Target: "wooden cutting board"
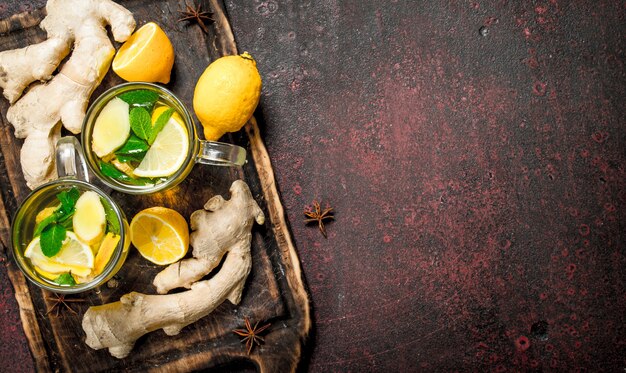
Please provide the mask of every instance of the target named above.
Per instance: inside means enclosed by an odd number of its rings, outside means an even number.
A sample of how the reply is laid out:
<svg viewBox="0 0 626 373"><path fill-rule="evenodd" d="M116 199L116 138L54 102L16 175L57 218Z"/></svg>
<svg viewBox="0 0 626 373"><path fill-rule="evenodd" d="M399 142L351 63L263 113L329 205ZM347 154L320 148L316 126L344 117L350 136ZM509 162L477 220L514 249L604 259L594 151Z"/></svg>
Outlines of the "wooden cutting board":
<svg viewBox="0 0 626 373"><path fill-rule="evenodd" d="M246 284L241 303L235 306L226 301L210 315L187 327L178 336L168 337L160 329L139 339L131 355L121 360L111 357L106 349L95 351L84 344L85 337L81 325L82 316L89 306L116 301L131 290L155 295L151 281L161 268L145 260L132 248L126 264L113 280L93 291L68 298L84 300L70 303L76 314L61 306L58 315L52 310L54 295L29 284L13 262L8 263L8 274L13 284L22 322L37 369L41 371L93 372L100 371L186 371L220 367L231 370L252 365L264 372L281 372L294 371L300 358L302 346L311 326L308 300L297 256L276 187L271 162L262 140L257 122L253 117L243 130L225 139L248 149L248 162L243 168L225 168L197 165L185 181L172 190L148 196L133 196L111 191L112 197L120 204L129 218L144 208L159 205L173 208L187 217L195 210L201 209L206 200L217 193L228 198L228 188L235 179L244 179L268 218L264 227L255 226L252 245L253 267ZM215 22L209 26L209 33L205 35L197 25L177 22L183 2L171 0L151 1L117 1L133 12L138 27L150 21L158 23L170 37L176 52L176 59L171 82L167 85L190 109L196 80L211 61L223 55L236 54L237 49L221 0L202 1L203 9L211 9ZM24 181L19 161L19 151L23 140L14 138L12 126L6 120L8 102L2 98L0 102L1 119L0 146L0 243L8 256L10 244L9 228L12 214L29 193ZM45 34L37 25L45 15L44 8L17 14L0 22L0 50L19 48L45 40ZM265 336L265 344L254 349L250 356L232 330L243 326L244 317L272 325ZM106 89L123 81L110 71L102 84L92 96L92 100Z"/></svg>

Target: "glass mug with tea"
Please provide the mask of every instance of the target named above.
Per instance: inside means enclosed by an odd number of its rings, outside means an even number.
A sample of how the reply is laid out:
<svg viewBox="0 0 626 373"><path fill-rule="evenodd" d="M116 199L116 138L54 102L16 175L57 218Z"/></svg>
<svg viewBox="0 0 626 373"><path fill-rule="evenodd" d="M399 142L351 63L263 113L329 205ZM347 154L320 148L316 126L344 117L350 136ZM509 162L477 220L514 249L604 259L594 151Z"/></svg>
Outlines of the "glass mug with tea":
<svg viewBox="0 0 626 373"><path fill-rule="evenodd" d="M88 110L83 125L81 138L89 168L102 182L112 188L125 193L136 194L152 193L168 189L178 184L188 175L195 163L224 166L242 166L246 159L246 151L241 147L226 143L198 140L194 123L187 109L173 93L162 87L150 83L134 82L119 85L111 88L98 97Z"/></svg>
<svg viewBox="0 0 626 373"><path fill-rule="evenodd" d="M68 294L82 292L103 284L118 272L126 259L130 242L128 223L124 213L110 196L89 182L86 165L77 140L73 137L65 137L58 140L56 154L59 179L45 184L33 190L18 209L14 217L11 228L12 254L16 263L28 280L40 287L53 292Z"/></svg>

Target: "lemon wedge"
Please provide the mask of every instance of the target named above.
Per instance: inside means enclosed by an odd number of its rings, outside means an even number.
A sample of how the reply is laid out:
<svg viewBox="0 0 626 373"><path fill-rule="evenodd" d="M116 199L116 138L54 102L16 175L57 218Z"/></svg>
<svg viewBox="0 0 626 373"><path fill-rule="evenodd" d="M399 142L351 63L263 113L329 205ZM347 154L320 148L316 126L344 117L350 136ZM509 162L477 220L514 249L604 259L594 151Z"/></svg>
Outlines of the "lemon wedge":
<svg viewBox="0 0 626 373"><path fill-rule="evenodd" d="M91 248L86 244L80 241L73 232L67 231L66 238L61 249L58 254L52 257L46 257L41 250L40 240L39 236L32 240L24 252L24 256L30 259L33 265L43 271L57 274L70 272L79 276L84 277L89 275L94 265L94 257Z"/></svg>
<svg viewBox="0 0 626 373"><path fill-rule="evenodd" d="M130 226L131 241L143 257L153 263L160 265L164 265L174 263L184 257L187 252L189 244L189 234L187 222L179 213L171 209L163 207L153 207L140 211L132 220Z"/></svg>
<svg viewBox="0 0 626 373"><path fill-rule="evenodd" d="M133 172L137 177L165 177L173 174L182 167L188 154L189 148L189 142L187 129L181 118L175 114L169 120L163 128L158 134L154 142L146 153L142 161L139 165Z"/></svg>
<svg viewBox="0 0 626 373"><path fill-rule="evenodd" d="M171 42L163 30L154 21L146 24L133 33L125 43L121 46L112 62L112 69L119 76L125 80L130 81L161 82L165 84L170 82L170 76L174 61L174 50Z"/></svg>

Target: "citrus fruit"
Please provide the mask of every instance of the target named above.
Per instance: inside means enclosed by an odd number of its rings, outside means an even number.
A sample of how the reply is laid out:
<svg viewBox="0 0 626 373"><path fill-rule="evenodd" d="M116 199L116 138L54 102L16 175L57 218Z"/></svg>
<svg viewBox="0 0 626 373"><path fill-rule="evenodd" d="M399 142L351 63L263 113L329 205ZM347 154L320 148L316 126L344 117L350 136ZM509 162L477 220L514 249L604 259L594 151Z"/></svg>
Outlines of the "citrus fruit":
<svg viewBox="0 0 626 373"><path fill-rule="evenodd" d="M47 272L43 270L38 267L34 267L35 270L40 276L52 281L55 281L59 276L65 273L67 273L70 271L61 272L57 273ZM72 276L77 284L88 282L91 278L90 276L79 276L72 270L71 272Z"/></svg>
<svg viewBox="0 0 626 373"><path fill-rule="evenodd" d="M171 108L167 106L160 106L156 108L155 108L152 114L151 120L153 126L160 115L167 110ZM184 126L184 122L182 118L179 114L179 113L175 111L172 115L171 118L178 122L183 126Z"/></svg>
<svg viewBox="0 0 626 373"><path fill-rule="evenodd" d="M57 272L59 273L45 271L40 268L35 266L34 268L35 270L40 276L45 278L49 280L53 280L53 281L59 277L62 273L68 273L68 270L67 270L63 272Z"/></svg>
<svg viewBox="0 0 626 373"><path fill-rule="evenodd" d="M170 76L174 61L174 50L170 40L165 33L156 23L151 22L146 24L132 34L126 42L121 46L113 60L112 68L117 75L128 81L139 81L168 83L170 80Z"/></svg>
<svg viewBox="0 0 626 373"><path fill-rule="evenodd" d="M194 91L193 105L195 112L204 128L204 132L206 140L218 140L224 133L238 131L251 117L259 101L262 83L255 61L249 53L245 52L243 54L222 57L211 63L199 78Z"/></svg>
<svg viewBox="0 0 626 373"><path fill-rule="evenodd" d="M174 210L163 207L153 207L140 211L132 220L130 226L131 241L143 257L155 264L164 265L173 263L184 257L187 251L189 243L189 234L187 222L179 213Z"/></svg>
<svg viewBox="0 0 626 373"><path fill-rule="evenodd" d="M58 207L58 206L59 205L45 208L38 213L35 220L37 224L39 223L50 216L55 212Z"/></svg>
<svg viewBox="0 0 626 373"><path fill-rule="evenodd" d="M80 241L73 232L69 231L66 234L66 238L59 253L52 257L46 257L43 253L41 249L39 236L32 240L24 252L24 256L30 259L33 265L43 271L57 274L71 272L79 276L87 276L91 273L91 269L94 265L94 257L90 247L86 244Z"/></svg>
<svg viewBox="0 0 626 373"><path fill-rule="evenodd" d="M173 174L182 167L188 154L189 148L189 141L187 129L183 122L172 116L168 122L158 134L154 142L150 147L138 167L133 171L134 175L141 177L165 177Z"/></svg>

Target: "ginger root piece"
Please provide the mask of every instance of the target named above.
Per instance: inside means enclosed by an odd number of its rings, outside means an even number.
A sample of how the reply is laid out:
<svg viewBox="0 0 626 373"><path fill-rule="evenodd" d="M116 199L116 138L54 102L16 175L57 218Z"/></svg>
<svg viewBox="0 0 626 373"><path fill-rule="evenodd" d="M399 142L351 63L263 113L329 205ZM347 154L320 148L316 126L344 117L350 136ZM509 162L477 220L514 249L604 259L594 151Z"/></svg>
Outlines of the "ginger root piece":
<svg viewBox="0 0 626 373"><path fill-rule="evenodd" d="M193 246L193 257L170 265L155 277L154 284L160 293L164 293L173 288L186 287L191 289L177 294L157 295L148 295L134 292L122 296L120 301L99 306L90 307L83 317L82 326L86 334L86 343L93 349L109 348L110 354L118 358L124 358L129 354L136 340L146 333L162 328L167 335L176 335L184 327L209 314L226 299L235 304L239 303L244 285L252 265L250 249L252 235L251 230L254 220L259 224L264 224L264 214L253 198L247 184L238 179L230 187L231 199L227 201L220 196L216 196L208 200L203 210L195 211L191 217L191 228L195 231L191 235L190 241ZM198 281L218 265L225 253L226 258L219 272L209 280Z"/></svg>
<svg viewBox="0 0 626 373"><path fill-rule="evenodd" d="M60 121L71 133L79 133L90 96L108 71L115 50L108 37L105 26L110 25L114 39L119 42L125 41L135 28L134 18L128 10L110 0L49 0L46 6L47 15L39 26L47 32L48 39L38 44L19 49L0 52L0 85L4 95L12 105L7 112L7 119L15 127L15 137L26 139L20 153L22 168L28 187L33 188L56 177L54 169L54 149L60 134ZM70 52L73 43L74 48L71 56L55 77L51 75ZM20 98L25 88L34 81L48 81L47 83L36 83Z"/></svg>
<svg viewBox="0 0 626 373"><path fill-rule="evenodd" d="M195 211L190 217L190 229L195 232L190 235L190 243L193 248L193 258L185 259L170 265L156 276L153 282L159 294L164 294L173 289L182 287L191 288L192 284L208 274L218 265L227 251L240 247L249 249L251 242L251 230L254 218L258 224L263 224L265 216L252 197L247 184L240 180L236 180L230 188L231 198L228 202L220 195L215 196L207 201L204 206L204 210ZM245 219L241 217L241 211L248 211L244 215ZM239 287L244 287L242 282Z"/></svg>
<svg viewBox="0 0 626 373"><path fill-rule="evenodd" d="M75 206L75 212L73 218L73 232L85 243L92 245L98 242L104 237L106 225L106 213L99 194L93 191L86 191L77 199Z"/></svg>

